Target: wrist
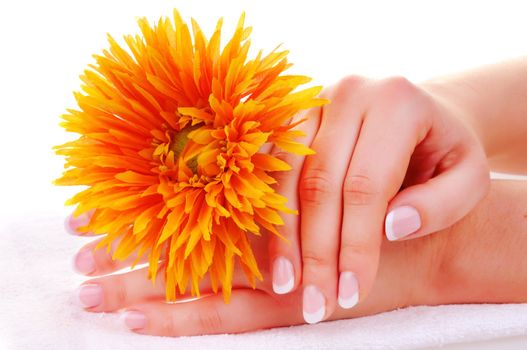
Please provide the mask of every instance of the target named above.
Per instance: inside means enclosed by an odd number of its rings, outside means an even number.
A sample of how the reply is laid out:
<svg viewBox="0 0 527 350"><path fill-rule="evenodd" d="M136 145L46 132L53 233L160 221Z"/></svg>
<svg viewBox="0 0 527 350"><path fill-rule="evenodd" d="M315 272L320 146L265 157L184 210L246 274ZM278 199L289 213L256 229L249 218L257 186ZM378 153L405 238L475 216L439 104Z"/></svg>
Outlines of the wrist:
<svg viewBox="0 0 527 350"><path fill-rule="evenodd" d="M438 252L434 271L427 289L430 298L424 303L430 305L464 303L490 303L523 302L527 301L527 266L523 263L525 260L524 253L527 249L527 222L526 218L527 198L527 183L522 181L493 181L490 194L467 216L449 229L434 235L444 240Z"/></svg>

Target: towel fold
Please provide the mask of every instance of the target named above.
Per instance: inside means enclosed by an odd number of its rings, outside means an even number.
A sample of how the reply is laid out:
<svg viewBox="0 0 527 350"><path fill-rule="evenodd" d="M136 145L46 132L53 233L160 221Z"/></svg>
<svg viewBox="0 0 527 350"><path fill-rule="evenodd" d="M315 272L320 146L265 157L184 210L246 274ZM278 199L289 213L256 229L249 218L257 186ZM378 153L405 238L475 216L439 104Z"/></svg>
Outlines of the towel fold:
<svg viewBox="0 0 527 350"><path fill-rule="evenodd" d="M255 349L415 349L440 346L453 343L479 341L501 337L527 336L527 304L487 305L456 305L432 307L414 307L356 319L327 322L316 325L282 328L235 335L220 335L193 337L170 338L136 335L124 329L115 314L89 314L74 303L73 291L83 278L72 273L69 261L76 250L88 241L64 234L62 213L55 213L31 215L31 219L23 218L11 218L0 230L0 269L2 276L0 283L0 349L110 349L114 350L127 349Z"/></svg>

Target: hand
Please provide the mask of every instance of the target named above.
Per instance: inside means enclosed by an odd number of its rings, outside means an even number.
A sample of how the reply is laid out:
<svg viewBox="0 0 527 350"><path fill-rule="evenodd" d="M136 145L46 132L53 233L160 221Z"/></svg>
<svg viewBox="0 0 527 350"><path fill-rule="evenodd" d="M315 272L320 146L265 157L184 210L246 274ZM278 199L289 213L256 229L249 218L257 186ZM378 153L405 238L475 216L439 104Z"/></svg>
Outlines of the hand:
<svg viewBox="0 0 527 350"><path fill-rule="evenodd" d="M484 151L473 131L464 122L463 112L440 100L403 78L374 81L359 77L348 77L326 91L324 96L332 101L329 105L308 111L308 120L298 127L306 134L305 143L315 150L316 154L305 159L274 150L274 155L290 164L294 170L285 174L277 174L278 191L289 199L291 209L300 209L300 217L289 216L285 218L286 225L279 229L289 242L276 238L272 239L269 247L273 273L274 291L281 294L295 290L302 283L304 287L303 304L304 320L315 323L330 317L337 308L337 302L343 308L350 308L366 297L372 288L378 268L383 233L391 241L419 237L447 228L465 216L486 195L489 184L489 171Z"/></svg>
<svg viewBox="0 0 527 350"><path fill-rule="evenodd" d="M78 291L80 305L90 312L114 312L125 308L123 320L125 325L135 332L143 334L177 336L222 333L235 333L259 329L292 325L304 323L301 310L301 291L278 297L272 290L266 248L270 234L256 237L251 243L264 277L264 282L257 285L257 289L253 290L248 286L242 271L238 269L234 273L233 290L230 304L225 304L222 295L209 295L200 299L182 303L169 304L164 302L165 288L162 278L158 278L154 287L147 277L147 268L139 268L132 271L116 274L112 273L130 266L134 259L123 261L112 261L112 252L105 249L93 250L99 239L85 245L75 256L74 265L78 273L92 277L82 284ZM403 244L391 244L385 247L381 272L371 300L352 310L343 310L332 315L332 319L353 317L381 312L406 306L413 302L408 296L412 290L420 292L412 295L433 294L426 291L425 274L427 256L438 256L430 251L435 245L429 245L427 249L420 249L420 254L414 254ZM73 232L86 218L67 219L68 231ZM204 294L210 293L210 286L206 281L200 287ZM420 260L414 262L410 255ZM406 262L411 262L411 266L405 267Z"/></svg>
<svg viewBox="0 0 527 350"><path fill-rule="evenodd" d="M490 195L483 201L465 218L449 229L419 239L399 242L383 241L378 274L369 296L357 307L348 310L338 309L329 319L338 319L368 315L411 305L434 305L452 303L482 303L527 302L527 265L507 262L520 262L524 257L527 246L525 211L527 204L527 184L521 181L494 181ZM131 265L131 260L117 263L111 259L111 254L101 249L90 255L96 242L92 242L81 249L75 260L77 271L94 278L83 283L79 292L80 301L89 312L111 312L126 308L124 320L126 325L136 333L172 336L223 333L235 333L265 328L294 325L303 323L300 307L301 291L282 296L275 295L271 290L269 269L263 268L264 282L257 285L256 291L248 288L240 271L236 271L231 304L225 305L221 295L214 295L184 303L168 304L164 302L164 288L160 279L154 288L146 276L146 269L140 269L116 275L106 275ZM264 235L252 242L259 264L266 264L265 246L269 235ZM80 225L74 220L68 220L68 226L73 230Z"/></svg>

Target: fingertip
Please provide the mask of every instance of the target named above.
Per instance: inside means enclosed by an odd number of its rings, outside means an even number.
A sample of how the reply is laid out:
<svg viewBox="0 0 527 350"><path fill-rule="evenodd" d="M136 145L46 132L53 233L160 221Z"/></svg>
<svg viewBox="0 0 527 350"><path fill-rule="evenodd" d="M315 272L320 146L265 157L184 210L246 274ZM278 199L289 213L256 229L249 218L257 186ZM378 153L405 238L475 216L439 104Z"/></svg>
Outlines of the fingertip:
<svg viewBox="0 0 527 350"><path fill-rule="evenodd" d="M303 295L303 317L306 323L311 324L315 324L320 322L324 319L326 312L326 299L323 294L318 287L313 285L309 285L304 288Z"/></svg>
<svg viewBox="0 0 527 350"><path fill-rule="evenodd" d="M80 251L73 257L71 262L73 270L78 273L84 275L88 275L92 273L96 270L96 266L95 259L93 253L90 249L84 249Z"/></svg>
<svg viewBox="0 0 527 350"><path fill-rule="evenodd" d="M269 267L272 283L272 289L276 295L287 294L295 290L300 283L301 275L301 268L300 264L301 257L297 231L284 230L283 235L286 239L275 236L271 237L268 245ZM290 227L296 225L297 218L289 218L294 225L287 223Z"/></svg>
<svg viewBox="0 0 527 350"><path fill-rule="evenodd" d="M342 271L339 278L338 297L338 303L342 309L349 309L354 307L359 301L359 285L358 280L354 273L350 271Z"/></svg>
<svg viewBox="0 0 527 350"><path fill-rule="evenodd" d="M385 221L385 233L388 240L395 241L408 236L416 232L420 229L422 224L420 215L417 209L408 205L393 208L386 216Z"/></svg>
<svg viewBox="0 0 527 350"><path fill-rule="evenodd" d="M353 308L357 304L359 300L358 298L358 294L356 294L350 299L342 299L339 295L338 299L338 303L341 308L345 309L349 309Z"/></svg>
<svg viewBox="0 0 527 350"><path fill-rule="evenodd" d="M80 233L78 229L90 223L92 212L84 213L76 217L72 214L67 216L64 222L64 227L67 233L71 235L77 236L81 235L85 235L88 233L81 232Z"/></svg>
<svg viewBox="0 0 527 350"><path fill-rule="evenodd" d="M142 312L137 310L126 310L120 314L120 320L123 325L126 329L135 332L140 332L146 327L147 323L147 319L146 315Z"/></svg>
<svg viewBox="0 0 527 350"><path fill-rule="evenodd" d="M290 279L286 284L280 285L273 282L273 291L277 294L281 295L290 293L294 288L294 280L292 279Z"/></svg>
<svg viewBox="0 0 527 350"><path fill-rule="evenodd" d="M97 283L85 283L78 287L75 293L76 297L76 303L81 307L85 309L92 309L97 307L101 305L103 301L103 290L101 286Z"/></svg>
<svg viewBox="0 0 527 350"><path fill-rule="evenodd" d="M73 216L72 214L71 214L67 216L64 221L64 225L65 231L69 234L75 236L79 234L77 233L72 222Z"/></svg>
<svg viewBox="0 0 527 350"><path fill-rule="evenodd" d="M293 265L291 261L283 256L280 256L274 259L272 270L272 281L273 291L277 294L286 294L291 292L295 287L295 270Z"/></svg>
<svg viewBox="0 0 527 350"><path fill-rule="evenodd" d="M395 235L394 234L393 225L394 213L395 212L391 211L386 215L385 224L385 232L386 236L389 241L395 241L396 239Z"/></svg>

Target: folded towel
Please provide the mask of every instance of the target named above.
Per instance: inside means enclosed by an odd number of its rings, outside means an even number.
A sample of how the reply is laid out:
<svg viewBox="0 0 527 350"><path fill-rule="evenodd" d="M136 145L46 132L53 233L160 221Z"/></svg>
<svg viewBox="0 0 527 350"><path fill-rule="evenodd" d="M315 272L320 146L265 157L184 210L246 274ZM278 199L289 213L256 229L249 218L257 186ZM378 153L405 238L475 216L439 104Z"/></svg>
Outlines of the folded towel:
<svg viewBox="0 0 527 350"><path fill-rule="evenodd" d="M479 341L500 337L527 336L527 304L487 305L457 305L433 307L414 307L356 319L328 322L315 325L282 328L235 335L224 335L172 338L136 335L124 329L115 314L92 314L85 312L75 304L73 292L82 278L71 271L70 258L86 240L64 234L62 213L54 213L31 215L31 219L11 218L0 230L0 269L2 276L0 284L0 349L110 349L114 350L127 349L270 349L415 349L455 343Z"/></svg>

